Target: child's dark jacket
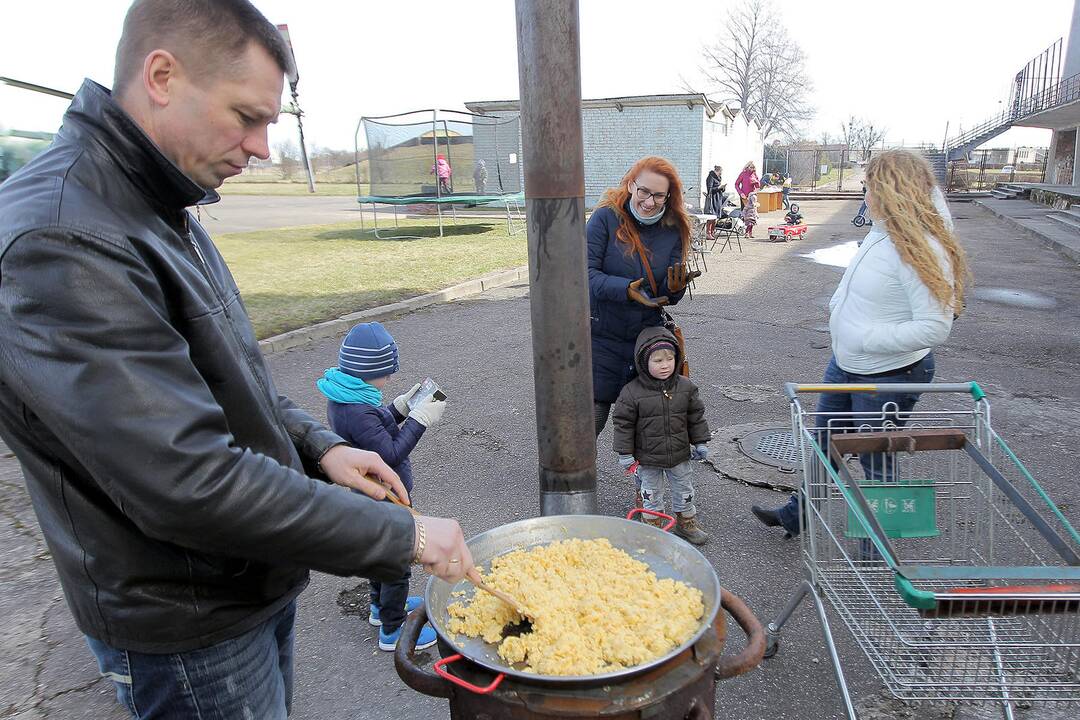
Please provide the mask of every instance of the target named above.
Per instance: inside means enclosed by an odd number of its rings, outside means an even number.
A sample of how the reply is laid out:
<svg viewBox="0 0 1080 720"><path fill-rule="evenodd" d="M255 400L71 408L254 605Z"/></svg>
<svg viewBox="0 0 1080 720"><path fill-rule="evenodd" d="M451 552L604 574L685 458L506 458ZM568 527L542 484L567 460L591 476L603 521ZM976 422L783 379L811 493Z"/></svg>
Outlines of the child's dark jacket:
<svg viewBox="0 0 1080 720"><path fill-rule="evenodd" d="M647 358L643 357L643 349L661 339L668 339L676 348L675 367L681 367L681 354L673 335L663 327L650 327L642 331L637 340L634 357L638 376L624 386L613 408L614 450L621 455L632 455L644 466L669 468L689 460L691 446L709 442L710 434L704 415L704 407L697 388L689 379L676 374L662 382L648 375Z"/></svg>

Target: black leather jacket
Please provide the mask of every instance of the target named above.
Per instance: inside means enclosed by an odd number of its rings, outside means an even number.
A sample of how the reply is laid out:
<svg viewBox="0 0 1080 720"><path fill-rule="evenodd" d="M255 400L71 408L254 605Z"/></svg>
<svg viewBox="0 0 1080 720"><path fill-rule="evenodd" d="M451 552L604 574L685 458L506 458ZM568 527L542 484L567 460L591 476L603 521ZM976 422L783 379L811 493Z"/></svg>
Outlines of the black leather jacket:
<svg viewBox="0 0 1080 720"><path fill-rule="evenodd" d="M413 520L404 510L311 478L321 454L342 440L277 393L230 272L206 232L184 208L218 197L201 189L168 160L101 86L87 80L71 104L54 145L0 186L0 434L20 459L34 508L59 573L69 606L81 631L114 647L143 652L178 652L205 646L242 634L285 606L307 585L308 567L336 574L392 579L404 573L413 549Z"/></svg>

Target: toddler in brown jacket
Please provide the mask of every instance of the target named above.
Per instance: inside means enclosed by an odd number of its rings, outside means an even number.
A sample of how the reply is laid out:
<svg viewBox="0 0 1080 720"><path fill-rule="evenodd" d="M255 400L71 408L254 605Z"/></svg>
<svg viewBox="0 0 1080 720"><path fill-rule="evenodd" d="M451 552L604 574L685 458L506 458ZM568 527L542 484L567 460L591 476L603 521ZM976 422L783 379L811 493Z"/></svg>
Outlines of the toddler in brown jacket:
<svg viewBox="0 0 1080 720"><path fill-rule="evenodd" d="M695 544L704 544L709 536L697 524L691 461L708 459L707 443L711 437L704 415L704 407L695 383L675 372L682 360L676 338L664 327L649 327L638 335L634 357L638 375L624 386L613 408L614 444L621 466L628 469L637 459L643 504L647 510L664 511L665 481L671 488L672 508L677 518L675 533ZM649 518L645 521L658 526L661 520Z"/></svg>

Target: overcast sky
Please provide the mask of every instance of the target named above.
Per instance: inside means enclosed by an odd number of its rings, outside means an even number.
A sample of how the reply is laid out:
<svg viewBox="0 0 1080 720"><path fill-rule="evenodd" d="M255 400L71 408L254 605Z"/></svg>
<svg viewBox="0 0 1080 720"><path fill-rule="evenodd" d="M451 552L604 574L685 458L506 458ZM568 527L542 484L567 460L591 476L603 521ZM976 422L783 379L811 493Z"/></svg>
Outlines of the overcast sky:
<svg viewBox="0 0 1080 720"><path fill-rule="evenodd" d="M959 126L970 128L1001 109L1013 76L1028 61L1068 31L1073 0L900 0L774 0L776 20L785 24L807 54L817 116L806 133L816 138L823 128L837 135L841 121L853 113L888 128L888 141L941 143L948 120L951 136ZM301 78L299 89L309 143L349 150L361 115L380 115L431 107L460 109L466 101L518 97L514 7L512 0L442 0L254 0L272 22L289 24ZM681 92L682 79L699 81L702 44L712 41L722 27L728 3L711 0L581 0L582 90L585 98ZM15 3L4 0L0 33L0 75L74 92L84 76L111 85L113 55L129 0L41 0ZM55 130L67 102L0 85L0 126L30 130ZM1048 145L1050 131L1014 129L989 145ZM295 135L295 120L285 115L271 133L272 144Z"/></svg>

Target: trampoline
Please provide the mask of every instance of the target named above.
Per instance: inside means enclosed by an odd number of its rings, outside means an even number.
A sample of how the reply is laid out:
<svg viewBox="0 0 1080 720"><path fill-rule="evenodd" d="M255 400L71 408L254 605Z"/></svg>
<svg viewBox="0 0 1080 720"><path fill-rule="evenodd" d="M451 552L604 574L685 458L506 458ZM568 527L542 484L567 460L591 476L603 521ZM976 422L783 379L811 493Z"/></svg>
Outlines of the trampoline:
<svg viewBox="0 0 1080 720"><path fill-rule="evenodd" d="M374 222L371 232L379 239L420 239L418 235L392 234L378 224L379 212L393 211L394 227L399 228L398 207L432 208L438 220L439 238L444 236L444 210L448 208L456 224L458 207L500 208L504 210L508 236L524 231L524 203L523 180L520 162L520 126L518 116L502 117L455 111L430 109L385 116L360 118L355 135L355 163L358 204L371 206ZM360 149L361 129L366 139L366 152Z"/></svg>

